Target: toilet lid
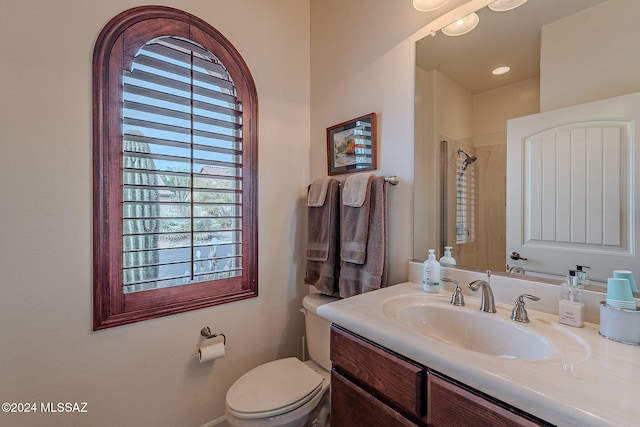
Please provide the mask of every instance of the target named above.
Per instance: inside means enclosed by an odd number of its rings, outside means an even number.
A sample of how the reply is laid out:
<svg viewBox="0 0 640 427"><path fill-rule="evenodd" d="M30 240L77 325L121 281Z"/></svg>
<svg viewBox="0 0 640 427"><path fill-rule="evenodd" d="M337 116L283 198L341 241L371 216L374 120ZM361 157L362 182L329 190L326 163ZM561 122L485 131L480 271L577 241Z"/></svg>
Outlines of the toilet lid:
<svg viewBox="0 0 640 427"><path fill-rule="evenodd" d="M227 393L226 400L228 408L239 415L250 418L252 414L262 416L272 416L292 410L310 400L321 389L323 377L295 357L278 360L261 365L246 373L233 384Z"/></svg>

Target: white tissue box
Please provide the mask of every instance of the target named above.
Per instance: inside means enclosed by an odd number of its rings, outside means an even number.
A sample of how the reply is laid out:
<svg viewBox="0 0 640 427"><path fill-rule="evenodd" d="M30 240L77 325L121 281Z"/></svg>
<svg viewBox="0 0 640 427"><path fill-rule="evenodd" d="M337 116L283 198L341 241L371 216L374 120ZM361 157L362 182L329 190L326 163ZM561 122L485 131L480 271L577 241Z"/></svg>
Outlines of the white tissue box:
<svg viewBox="0 0 640 427"><path fill-rule="evenodd" d="M636 309L632 310L617 308L607 306L605 302L601 300L600 313L600 335L606 338L626 344L640 345L640 310Z"/></svg>

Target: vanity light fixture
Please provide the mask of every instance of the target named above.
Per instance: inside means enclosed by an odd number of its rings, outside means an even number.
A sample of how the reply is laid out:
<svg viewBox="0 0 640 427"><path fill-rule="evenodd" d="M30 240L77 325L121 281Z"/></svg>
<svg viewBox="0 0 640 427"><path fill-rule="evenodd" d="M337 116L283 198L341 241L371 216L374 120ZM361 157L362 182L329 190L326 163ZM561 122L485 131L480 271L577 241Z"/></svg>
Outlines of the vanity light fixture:
<svg viewBox="0 0 640 427"><path fill-rule="evenodd" d="M446 4L450 0L413 0L413 5L416 10L423 12L432 11L438 9Z"/></svg>
<svg viewBox="0 0 640 427"><path fill-rule="evenodd" d="M459 36L467 33L473 30L477 26L479 22L479 16L474 12L461 18L446 26L441 29L442 33L448 36Z"/></svg>
<svg viewBox="0 0 640 427"><path fill-rule="evenodd" d="M498 12L502 12L511 10L517 8L523 4L528 0L497 0L488 5L489 9Z"/></svg>
<svg viewBox="0 0 640 427"><path fill-rule="evenodd" d="M440 31L449 36L456 36L465 34L477 26L479 18L476 12L496 0L467 0L465 3L443 14L427 25L426 29L428 29L430 34L434 36Z"/></svg>
<svg viewBox="0 0 640 427"><path fill-rule="evenodd" d="M510 71L510 67L506 66L500 66L502 67L498 67L493 70L492 69L492 74L498 76L496 75L501 75L505 74Z"/></svg>

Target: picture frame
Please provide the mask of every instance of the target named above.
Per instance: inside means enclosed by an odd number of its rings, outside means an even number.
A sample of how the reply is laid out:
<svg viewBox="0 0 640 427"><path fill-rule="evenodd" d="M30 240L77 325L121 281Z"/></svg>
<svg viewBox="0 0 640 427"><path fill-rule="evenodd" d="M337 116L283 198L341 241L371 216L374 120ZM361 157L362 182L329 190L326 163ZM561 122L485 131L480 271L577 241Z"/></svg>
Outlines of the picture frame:
<svg viewBox="0 0 640 427"><path fill-rule="evenodd" d="M373 170L377 170L377 148L376 115L374 112L327 128L327 153L328 175L332 175Z"/></svg>

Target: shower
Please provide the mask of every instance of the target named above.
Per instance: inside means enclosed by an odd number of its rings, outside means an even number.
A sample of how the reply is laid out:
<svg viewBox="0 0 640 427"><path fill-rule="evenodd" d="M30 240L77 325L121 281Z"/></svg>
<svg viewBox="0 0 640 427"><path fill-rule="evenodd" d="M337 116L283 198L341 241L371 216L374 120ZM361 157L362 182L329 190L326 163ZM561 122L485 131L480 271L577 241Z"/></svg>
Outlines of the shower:
<svg viewBox="0 0 640 427"><path fill-rule="evenodd" d="M459 148L457 151L458 155L462 154L467 157L463 160L462 170L459 176L462 176L466 170L468 166L477 160L477 156L472 156L470 155L462 149Z"/></svg>

